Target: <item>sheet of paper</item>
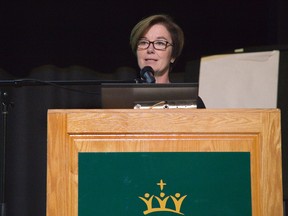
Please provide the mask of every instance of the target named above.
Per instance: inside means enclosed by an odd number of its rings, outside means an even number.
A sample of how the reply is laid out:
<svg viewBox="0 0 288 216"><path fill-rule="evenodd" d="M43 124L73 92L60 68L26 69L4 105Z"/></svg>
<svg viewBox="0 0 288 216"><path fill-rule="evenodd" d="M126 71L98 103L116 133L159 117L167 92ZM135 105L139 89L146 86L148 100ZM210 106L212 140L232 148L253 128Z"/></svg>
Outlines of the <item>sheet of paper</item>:
<svg viewBox="0 0 288 216"><path fill-rule="evenodd" d="M264 52L242 53L209 56L201 59L199 82L199 95L203 100L207 108L277 108L277 102L278 76L278 70L280 51L266 51Z"/></svg>

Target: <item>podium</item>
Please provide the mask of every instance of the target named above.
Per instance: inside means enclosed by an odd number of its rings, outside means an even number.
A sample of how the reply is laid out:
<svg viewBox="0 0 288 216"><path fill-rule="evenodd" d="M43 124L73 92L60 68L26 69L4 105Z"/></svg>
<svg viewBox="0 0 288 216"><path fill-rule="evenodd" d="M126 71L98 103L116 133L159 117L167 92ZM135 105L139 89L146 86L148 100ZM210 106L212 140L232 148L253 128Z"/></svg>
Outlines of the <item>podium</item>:
<svg viewBox="0 0 288 216"><path fill-rule="evenodd" d="M96 109L66 110L48 110L47 183L47 216L126 215L229 215L278 216L283 215L282 179L281 160L280 111L276 109L172 109L154 110Z"/></svg>

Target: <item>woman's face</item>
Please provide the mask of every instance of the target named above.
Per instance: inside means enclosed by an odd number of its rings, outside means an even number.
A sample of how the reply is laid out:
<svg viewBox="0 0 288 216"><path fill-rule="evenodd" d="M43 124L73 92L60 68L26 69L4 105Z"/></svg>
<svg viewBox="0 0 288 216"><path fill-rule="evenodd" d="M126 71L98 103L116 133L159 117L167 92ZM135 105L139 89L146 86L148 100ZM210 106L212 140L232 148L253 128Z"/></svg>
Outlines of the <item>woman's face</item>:
<svg viewBox="0 0 288 216"><path fill-rule="evenodd" d="M137 56L138 64L140 68L141 69L146 66L150 66L154 69L155 73L155 76L160 76L169 72L169 69L170 63L173 63L175 59L173 58L172 57L172 51L173 47L169 45L167 47L165 50L156 50L153 45L153 44L150 43L149 47L146 49L137 49ZM152 42L156 41L156 40L167 42L171 45L173 43L170 34L166 28L166 27L160 24L155 24L148 30L146 34L141 37L140 40L144 40Z"/></svg>

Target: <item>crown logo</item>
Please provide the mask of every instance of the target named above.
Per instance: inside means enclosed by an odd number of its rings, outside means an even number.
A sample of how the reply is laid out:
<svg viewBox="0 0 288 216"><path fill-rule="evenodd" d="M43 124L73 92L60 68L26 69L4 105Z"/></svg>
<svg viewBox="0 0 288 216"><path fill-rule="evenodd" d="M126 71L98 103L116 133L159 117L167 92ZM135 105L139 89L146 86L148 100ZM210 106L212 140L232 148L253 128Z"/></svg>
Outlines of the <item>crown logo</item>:
<svg viewBox="0 0 288 216"><path fill-rule="evenodd" d="M144 197L139 196L140 199L146 204L147 208L148 209L143 212L145 216L146 215L155 212L172 212L177 214L184 215L184 214L180 212L181 210L181 206L183 202L187 195L185 195L181 197L180 193L175 193L175 195L170 195L166 196L164 192L163 193L164 186L168 185L161 179L159 183L156 184L160 187L161 192L160 192L159 196L153 195L148 194L150 193L146 193L145 192ZM168 208L166 205L168 201L168 200L172 200L173 203L175 208ZM155 206L153 206L153 202L155 199L158 203L157 207Z"/></svg>

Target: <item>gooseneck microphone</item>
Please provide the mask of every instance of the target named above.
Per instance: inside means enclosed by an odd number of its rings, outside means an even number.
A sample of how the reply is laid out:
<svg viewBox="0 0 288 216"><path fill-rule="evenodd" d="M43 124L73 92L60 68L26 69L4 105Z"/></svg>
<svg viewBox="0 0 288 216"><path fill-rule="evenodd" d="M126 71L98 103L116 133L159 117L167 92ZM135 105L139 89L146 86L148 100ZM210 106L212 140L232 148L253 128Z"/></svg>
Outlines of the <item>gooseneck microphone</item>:
<svg viewBox="0 0 288 216"><path fill-rule="evenodd" d="M154 76L154 72L153 68L149 66L145 66L145 68L144 66L140 72L140 76L143 81L143 82L150 83L155 83L156 81Z"/></svg>

